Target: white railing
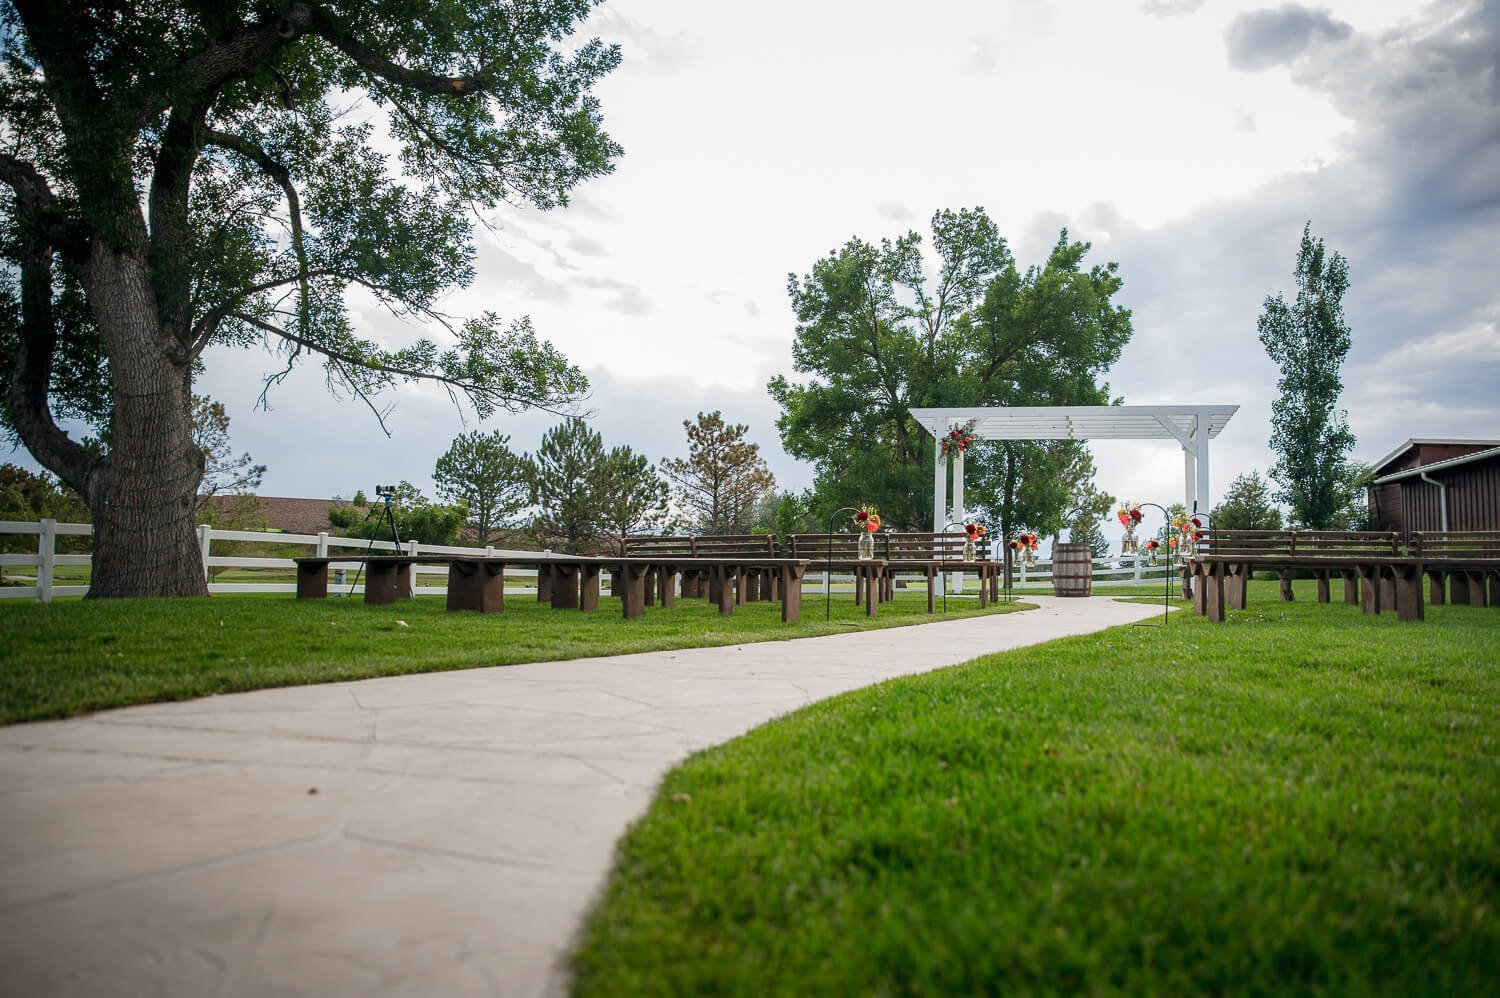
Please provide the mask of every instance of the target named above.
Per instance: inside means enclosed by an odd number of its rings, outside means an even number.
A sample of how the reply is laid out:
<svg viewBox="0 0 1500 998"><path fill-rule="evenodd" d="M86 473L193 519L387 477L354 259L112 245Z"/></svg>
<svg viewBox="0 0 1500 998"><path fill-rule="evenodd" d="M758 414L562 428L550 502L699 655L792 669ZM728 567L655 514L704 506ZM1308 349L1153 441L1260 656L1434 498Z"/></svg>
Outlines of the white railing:
<svg viewBox="0 0 1500 998"><path fill-rule="evenodd" d="M391 542L334 536L324 532L316 534L221 530L205 524L198 527L199 545L210 593L294 593L295 582L215 582L212 577L215 569L242 568L296 570L292 557L216 555L211 548L215 542L243 542L300 546L306 550L299 553L326 558L340 551L402 553L412 555L476 555L482 550L486 557L533 554L505 549L431 545L409 540L398 546ZM92 536L92 525L39 521L0 521L0 534L37 535L36 554L0 554L0 568L22 567L35 569L34 586L0 586L0 598L33 598L46 603L57 596L82 596L88 592L88 585L54 583L57 567L89 567L91 554L57 554L55 545L59 536ZM1095 560L1092 575L1094 587L1158 582L1177 571L1169 562L1148 566L1142 556L1113 562ZM412 595L446 595L447 567L440 565L414 565L411 579ZM357 562L332 562L330 591L362 594L364 587L352 581L362 566ZM1040 561L1033 566L1013 565L1013 582L1018 587L1052 583L1052 562ZM808 581L822 588L852 580L851 576L813 577ZM506 576L535 577L535 569L507 568ZM442 585L419 585L422 576L441 576Z"/></svg>
<svg viewBox="0 0 1500 998"><path fill-rule="evenodd" d="M297 553L319 557L336 557L340 551L399 553L414 555L476 555L482 551L487 558L526 553L504 549L433 545L410 541L397 545L391 542L336 536L323 532L316 534L223 530L204 524L197 528L205 577L212 593L295 593L295 582L213 582L215 569L242 568L296 570L293 558L213 554L214 542L244 542L298 546L307 550ZM56 567L89 567L91 554L56 554L56 539L60 536L92 536L90 524L67 524L45 519L36 522L0 521L0 534L37 535L36 554L0 554L0 567L34 568L36 582L30 586L0 586L0 598L32 598L46 602L57 596L82 596L88 592L88 585L54 583ZM411 578L413 595L446 595L447 568L441 565L415 565ZM336 562L331 562L330 590L361 594L365 587L351 582L362 566L357 562ZM420 585L421 576L441 576L444 581L441 585ZM507 569L507 576L535 576L535 569Z"/></svg>

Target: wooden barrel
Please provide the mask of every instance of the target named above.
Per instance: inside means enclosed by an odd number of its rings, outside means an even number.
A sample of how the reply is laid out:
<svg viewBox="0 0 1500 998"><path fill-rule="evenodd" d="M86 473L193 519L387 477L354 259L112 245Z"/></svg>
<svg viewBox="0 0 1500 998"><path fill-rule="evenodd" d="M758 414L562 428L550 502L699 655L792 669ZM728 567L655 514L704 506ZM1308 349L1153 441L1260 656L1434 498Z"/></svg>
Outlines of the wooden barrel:
<svg viewBox="0 0 1500 998"><path fill-rule="evenodd" d="M1052 573L1055 595L1062 597L1086 597L1091 594L1092 572L1092 553L1090 545L1083 543L1056 543L1052 549Z"/></svg>

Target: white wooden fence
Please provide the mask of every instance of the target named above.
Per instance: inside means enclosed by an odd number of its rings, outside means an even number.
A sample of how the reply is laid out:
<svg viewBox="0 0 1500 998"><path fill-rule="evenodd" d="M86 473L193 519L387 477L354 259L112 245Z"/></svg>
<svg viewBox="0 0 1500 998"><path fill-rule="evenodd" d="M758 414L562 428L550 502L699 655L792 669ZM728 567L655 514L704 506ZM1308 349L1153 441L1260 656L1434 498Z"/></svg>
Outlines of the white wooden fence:
<svg viewBox="0 0 1500 998"><path fill-rule="evenodd" d="M213 569L235 568L296 569L292 555L327 557L340 551L362 553L369 551L418 555L475 555L479 548L431 545L410 541L402 544L328 535L224 530L201 524L198 533L205 575L212 593L293 593L296 587L294 582L212 582ZM57 567L89 567L89 554L57 554L55 545L59 536L92 536L92 525L65 523L44 519L36 522L0 521L0 535L36 535L36 554L0 554L0 567L33 568L36 584L29 586L0 585L0 598L28 598L47 602L56 596L82 596L88 592L88 585L54 584ZM1095 560L1092 574L1094 587L1160 582L1174 569L1166 563L1148 567L1143 557L1115 562ZM212 554L213 542L243 542L290 545L302 548L285 558ZM412 574L413 595L445 595L447 570L443 565L416 565ZM1016 564L1013 582L1019 587L1052 583L1052 562L1040 561L1032 567ZM351 584L360 564L333 562L330 591L362 594L364 586ZM507 576L535 576L535 569L507 568ZM485 556L500 557L521 552L486 547ZM419 585L420 576L439 576L443 584ZM832 580L818 579L820 588L828 586Z"/></svg>
<svg viewBox="0 0 1500 998"><path fill-rule="evenodd" d="M215 568L255 568L295 570L294 556L336 557L340 551L362 554L368 551L417 555L475 555L482 549L404 542L399 546L391 542L335 536L322 532L316 534L223 530L200 524L198 534L205 576L212 593L294 593L295 582L218 582L210 580ZM88 585L59 585L54 583L56 567L88 567L92 557L87 554L56 554L57 536L92 536L92 525L61 523L48 519L35 522L0 521L0 534L37 535L36 554L0 554L0 566L35 569L35 584L30 586L0 585L0 598L33 598L47 603L55 596L80 596L87 593ZM303 548L283 558L212 554L214 542L244 542L291 545ZM416 565L412 574L413 595L446 595L447 568L442 565ZM351 584L361 564L332 562L330 592L363 593L364 586ZM496 557L523 553L486 546L484 555ZM419 585L419 576L440 576L443 585ZM507 576L535 576L535 569L507 569Z"/></svg>

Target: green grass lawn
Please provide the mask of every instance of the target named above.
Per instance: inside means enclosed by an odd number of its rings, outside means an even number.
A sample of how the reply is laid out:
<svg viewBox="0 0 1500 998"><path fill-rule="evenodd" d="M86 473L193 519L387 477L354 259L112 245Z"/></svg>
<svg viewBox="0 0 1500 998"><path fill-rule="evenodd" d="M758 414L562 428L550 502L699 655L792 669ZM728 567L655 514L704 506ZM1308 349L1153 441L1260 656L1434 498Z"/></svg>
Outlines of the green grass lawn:
<svg viewBox="0 0 1500 998"><path fill-rule="evenodd" d="M925 595L901 595L869 621L848 594L834 593L831 623L824 623L824 600L807 591L799 624L782 624L779 601L749 604L724 617L702 600L680 600L675 608L648 607L644 619L624 621L618 599L604 597L598 612L553 611L530 595L510 594L504 614L446 613L442 598L426 597L382 607L367 607L359 597L300 601L285 595L218 595L208 599L0 602L0 723L59 717L124 705L270 687L462 668L801 637L927 622ZM945 619L980 613L975 600L949 600ZM1007 612L1011 607L992 607L984 612Z"/></svg>
<svg viewBox="0 0 1500 998"><path fill-rule="evenodd" d="M1269 582L1250 592L1250 608L1220 626L1181 612L1165 627L1126 627L985 658L972 664L891 682L814 705L691 759L668 776L654 805L622 842L615 872L576 955L578 994L970 994L1202 992L1439 995L1500 994L1500 609L1431 606L1424 624L1313 602L1310 583L1295 604L1277 603Z"/></svg>

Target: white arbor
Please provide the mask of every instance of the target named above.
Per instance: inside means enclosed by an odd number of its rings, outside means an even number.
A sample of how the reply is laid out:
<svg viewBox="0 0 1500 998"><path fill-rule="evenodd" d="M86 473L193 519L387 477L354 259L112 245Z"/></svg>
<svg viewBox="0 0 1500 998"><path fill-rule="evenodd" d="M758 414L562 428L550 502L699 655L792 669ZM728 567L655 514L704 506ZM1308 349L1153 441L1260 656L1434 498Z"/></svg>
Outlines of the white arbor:
<svg viewBox="0 0 1500 998"><path fill-rule="evenodd" d="M952 428L974 426L970 432L978 439L1054 440L1059 439L1176 439L1184 455L1185 505L1189 511L1209 509L1209 440L1219 435L1239 406L1221 405L1126 405L1106 406L914 408L909 411L935 439L934 502L934 532L943 532L949 522L964 522L964 453L960 450L954 454L952 521L948 518L946 459L942 453L941 440Z"/></svg>

